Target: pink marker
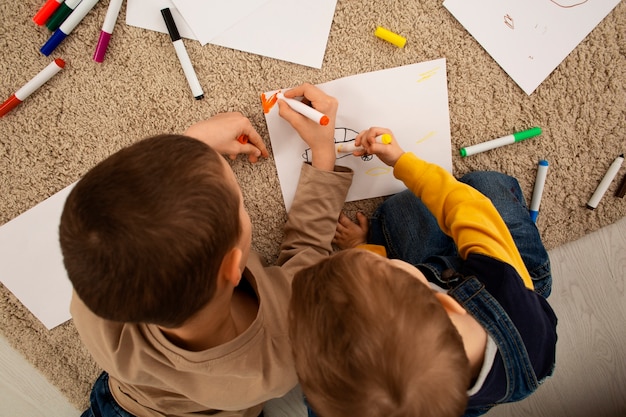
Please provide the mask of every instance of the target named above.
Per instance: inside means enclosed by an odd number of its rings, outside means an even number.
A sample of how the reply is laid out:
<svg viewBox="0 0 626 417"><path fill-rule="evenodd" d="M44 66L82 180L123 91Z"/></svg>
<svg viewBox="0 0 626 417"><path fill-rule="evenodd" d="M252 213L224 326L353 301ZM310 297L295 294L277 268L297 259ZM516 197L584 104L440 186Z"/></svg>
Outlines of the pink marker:
<svg viewBox="0 0 626 417"><path fill-rule="evenodd" d="M0 107L0 117L2 117L11 110L18 105L60 71L65 65L65 61L59 58L57 58L41 71L27 83L7 99Z"/></svg>
<svg viewBox="0 0 626 417"><path fill-rule="evenodd" d="M123 0L111 0L106 14L100 36L94 53L93 60L99 63L103 62L110 39L123 2Z"/></svg>
<svg viewBox="0 0 626 417"><path fill-rule="evenodd" d="M45 24L46 22L54 13L65 0L47 0L45 4L38 11L33 18L33 20L37 25L41 26Z"/></svg>

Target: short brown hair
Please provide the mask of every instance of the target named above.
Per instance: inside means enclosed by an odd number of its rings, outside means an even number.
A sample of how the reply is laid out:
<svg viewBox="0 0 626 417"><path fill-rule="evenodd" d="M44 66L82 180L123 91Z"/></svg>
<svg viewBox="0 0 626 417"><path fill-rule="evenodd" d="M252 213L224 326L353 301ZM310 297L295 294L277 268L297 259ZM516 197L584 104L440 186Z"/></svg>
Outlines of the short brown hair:
<svg viewBox="0 0 626 417"><path fill-rule="evenodd" d="M289 309L289 330L297 371L303 391L312 407L322 417L374 417L455 416L462 415L466 407L469 382L469 363L459 334L430 288L409 273L395 266L381 256L359 249L350 249L337 253L317 264L296 273L292 286L293 292Z"/></svg>
<svg viewBox="0 0 626 417"><path fill-rule="evenodd" d="M239 218L239 193L224 181L224 169L218 153L207 145L195 139L180 135L161 135L140 141L114 154L97 165L78 182L68 197L62 214L59 232L64 264L76 292L81 299L95 314L109 320L122 322L151 323L168 327L179 327L211 299L215 291L215 278L225 253L234 247L241 233Z"/></svg>

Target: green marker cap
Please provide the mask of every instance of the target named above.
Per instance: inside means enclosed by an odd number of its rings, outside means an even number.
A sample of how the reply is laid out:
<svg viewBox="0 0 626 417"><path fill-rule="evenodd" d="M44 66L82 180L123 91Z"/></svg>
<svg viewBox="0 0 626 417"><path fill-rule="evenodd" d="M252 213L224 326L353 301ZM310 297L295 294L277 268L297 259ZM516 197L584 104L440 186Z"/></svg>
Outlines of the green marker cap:
<svg viewBox="0 0 626 417"><path fill-rule="evenodd" d="M534 127L532 128L521 132L515 133L513 135L515 142L517 142L540 135L542 131L540 127Z"/></svg>
<svg viewBox="0 0 626 417"><path fill-rule="evenodd" d="M461 148L460 151L460 153L461 157L465 157L467 156L467 152L465 148Z"/></svg>

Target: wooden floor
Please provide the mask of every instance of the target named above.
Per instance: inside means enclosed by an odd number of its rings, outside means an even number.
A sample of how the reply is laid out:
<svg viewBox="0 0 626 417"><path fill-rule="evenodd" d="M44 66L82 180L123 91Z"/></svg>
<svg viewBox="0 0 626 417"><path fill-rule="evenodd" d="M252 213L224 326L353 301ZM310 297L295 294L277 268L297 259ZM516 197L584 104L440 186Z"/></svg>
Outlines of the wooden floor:
<svg viewBox="0 0 626 417"><path fill-rule="evenodd" d="M550 251L553 273L553 290L550 301L559 318L557 356L556 372L534 395L518 403L496 407L486 415L491 417L516 416L551 417L626 417L626 217L616 223L581 239ZM63 398L60 393L0 338L0 416L31 417L54 415L60 417L76 417L81 414ZM297 388L284 398L268 402L264 414L269 417L306 417L306 412L301 401L301 394Z"/></svg>

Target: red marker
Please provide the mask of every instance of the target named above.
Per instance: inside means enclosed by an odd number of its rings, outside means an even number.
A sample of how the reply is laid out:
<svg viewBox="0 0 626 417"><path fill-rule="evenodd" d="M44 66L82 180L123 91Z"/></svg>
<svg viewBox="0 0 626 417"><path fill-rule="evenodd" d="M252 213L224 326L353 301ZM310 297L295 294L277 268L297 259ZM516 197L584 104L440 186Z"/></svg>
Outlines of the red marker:
<svg viewBox="0 0 626 417"><path fill-rule="evenodd" d="M249 140L248 136L244 134L242 134L236 139L242 144L247 144Z"/></svg>
<svg viewBox="0 0 626 417"><path fill-rule="evenodd" d="M11 110L23 101L34 92L38 89L56 74L65 67L65 61L59 58L57 58L41 71L27 83L7 99L0 107L0 117L2 117Z"/></svg>
<svg viewBox="0 0 626 417"><path fill-rule="evenodd" d="M49 18L50 18L63 2L65 0L47 0L46 2L40 9L33 18L33 20L37 25L41 26L45 24Z"/></svg>

